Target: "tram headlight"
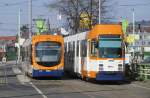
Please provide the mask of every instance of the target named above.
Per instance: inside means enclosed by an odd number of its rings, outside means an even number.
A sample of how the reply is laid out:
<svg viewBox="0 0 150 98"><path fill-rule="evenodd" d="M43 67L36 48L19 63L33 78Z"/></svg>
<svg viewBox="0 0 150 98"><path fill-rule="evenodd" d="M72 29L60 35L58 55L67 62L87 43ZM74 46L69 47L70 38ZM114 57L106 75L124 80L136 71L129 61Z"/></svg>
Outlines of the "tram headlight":
<svg viewBox="0 0 150 98"><path fill-rule="evenodd" d="M118 71L122 71L123 69L123 68L122 64L118 64Z"/></svg>
<svg viewBox="0 0 150 98"><path fill-rule="evenodd" d="M103 71L103 64L99 64L99 70L102 71Z"/></svg>

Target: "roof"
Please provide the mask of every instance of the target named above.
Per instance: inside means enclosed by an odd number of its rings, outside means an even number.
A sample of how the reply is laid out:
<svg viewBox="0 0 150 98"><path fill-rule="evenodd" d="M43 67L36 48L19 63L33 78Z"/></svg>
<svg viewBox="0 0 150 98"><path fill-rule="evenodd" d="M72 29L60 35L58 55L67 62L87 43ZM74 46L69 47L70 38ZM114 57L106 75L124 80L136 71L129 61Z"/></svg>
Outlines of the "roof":
<svg viewBox="0 0 150 98"><path fill-rule="evenodd" d="M5 42L5 45L10 46L15 46L15 44L13 43L15 43L17 38L15 37L17 36L0 36L0 44L4 44Z"/></svg>
<svg viewBox="0 0 150 98"><path fill-rule="evenodd" d="M86 32L82 32L77 34L64 37L64 41L67 42L71 42L79 40L84 40L86 37L88 33L88 31Z"/></svg>
<svg viewBox="0 0 150 98"><path fill-rule="evenodd" d="M64 43L64 40L62 36L60 35L34 35L32 38L32 44L34 44L41 41L54 41L62 43Z"/></svg>
<svg viewBox="0 0 150 98"><path fill-rule="evenodd" d="M107 34L123 34L121 25L117 24L100 24L93 27L93 28L89 33L87 37L90 39L94 38L100 35Z"/></svg>
<svg viewBox="0 0 150 98"><path fill-rule="evenodd" d="M3 52L3 49L0 48L0 52Z"/></svg>
<svg viewBox="0 0 150 98"><path fill-rule="evenodd" d="M0 36L0 40L16 40L16 36Z"/></svg>

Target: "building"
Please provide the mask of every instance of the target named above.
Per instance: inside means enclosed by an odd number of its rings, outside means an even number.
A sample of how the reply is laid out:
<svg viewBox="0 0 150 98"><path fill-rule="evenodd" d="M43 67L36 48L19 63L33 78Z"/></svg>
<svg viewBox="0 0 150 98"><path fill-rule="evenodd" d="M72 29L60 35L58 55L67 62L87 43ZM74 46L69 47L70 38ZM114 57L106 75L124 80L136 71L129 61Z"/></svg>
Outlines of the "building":
<svg viewBox="0 0 150 98"><path fill-rule="evenodd" d="M148 56L150 56L150 21L143 21L141 22L136 22L135 25L135 31L134 36L136 36L135 41L132 43L128 45L128 51L131 53L135 52L134 53L142 56L142 59L144 59ZM130 24L127 30L128 34L127 32L127 35L133 35L133 28L132 24Z"/></svg>
<svg viewBox="0 0 150 98"><path fill-rule="evenodd" d="M0 36L0 61L4 55L5 56L9 57L17 53L15 53L15 48L16 36Z"/></svg>

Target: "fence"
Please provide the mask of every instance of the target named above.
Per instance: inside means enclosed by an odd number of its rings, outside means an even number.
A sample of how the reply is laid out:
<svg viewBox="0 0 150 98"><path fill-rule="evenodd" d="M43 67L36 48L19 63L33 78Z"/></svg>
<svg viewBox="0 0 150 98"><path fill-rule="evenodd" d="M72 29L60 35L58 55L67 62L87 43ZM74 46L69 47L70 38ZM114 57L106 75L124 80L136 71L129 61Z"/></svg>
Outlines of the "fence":
<svg viewBox="0 0 150 98"><path fill-rule="evenodd" d="M8 83L7 78L7 69L5 63L1 63L3 64L0 64L0 84L7 84Z"/></svg>
<svg viewBox="0 0 150 98"><path fill-rule="evenodd" d="M138 75L140 80L150 80L150 63L145 64L147 63L143 64L140 64L138 67Z"/></svg>

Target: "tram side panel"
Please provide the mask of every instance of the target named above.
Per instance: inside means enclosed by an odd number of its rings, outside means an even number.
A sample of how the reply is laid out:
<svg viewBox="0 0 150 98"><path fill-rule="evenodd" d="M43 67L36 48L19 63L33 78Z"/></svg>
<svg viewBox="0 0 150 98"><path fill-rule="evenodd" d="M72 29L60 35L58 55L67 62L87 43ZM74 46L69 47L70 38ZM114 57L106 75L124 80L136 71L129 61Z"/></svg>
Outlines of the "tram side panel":
<svg viewBox="0 0 150 98"><path fill-rule="evenodd" d="M65 47L66 45L65 52L65 71L70 73L71 74L75 75L74 74L80 77L81 77L83 73L85 73L84 69L85 70L87 70L87 61L88 63L87 58L87 44L86 40L76 40L78 41L68 42L68 46L67 43L66 43ZM68 47L68 52L67 49L67 45Z"/></svg>
<svg viewBox="0 0 150 98"><path fill-rule="evenodd" d="M74 60L75 52L75 42L67 42L69 43L65 43L65 64L64 68L67 73L73 75L74 73L74 64L75 58Z"/></svg>
<svg viewBox="0 0 150 98"><path fill-rule="evenodd" d="M81 63L81 57L80 54L81 56L80 52L81 50L80 46L81 48L80 41L79 39L77 42L76 49L75 53L76 51L75 59L75 70L76 68L75 73L78 74L76 75L80 77L81 71L81 65L80 67Z"/></svg>
<svg viewBox="0 0 150 98"><path fill-rule="evenodd" d="M84 62L85 65L86 65L87 60L85 63L86 57L87 56L84 56L87 51L86 47L85 45L87 44L84 45L85 41L86 43L85 39L85 37L83 38L83 35L85 36L86 34L84 33L80 33L82 34L72 35L74 36L69 36L66 38L65 39L65 48L66 46L65 51L65 71L70 72L68 73L75 74L77 76L81 77L82 71L82 63ZM84 43L83 42L83 40L84 38ZM82 40L81 38L82 36ZM85 66L83 66L85 67L87 66Z"/></svg>

